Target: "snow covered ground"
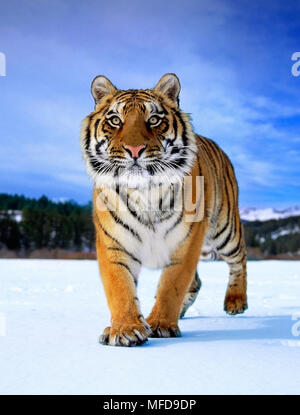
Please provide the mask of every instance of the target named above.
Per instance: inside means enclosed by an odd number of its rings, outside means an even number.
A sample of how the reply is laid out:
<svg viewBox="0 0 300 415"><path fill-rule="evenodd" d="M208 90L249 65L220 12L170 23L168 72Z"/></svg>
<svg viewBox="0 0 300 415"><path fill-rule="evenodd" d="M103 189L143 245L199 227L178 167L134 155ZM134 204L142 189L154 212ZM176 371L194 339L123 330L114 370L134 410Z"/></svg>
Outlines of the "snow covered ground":
<svg viewBox="0 0 300 415"><path fill-rule="evenodd" d="M227 268L224 262L200 262L198 268L203 285L195 304L180 323L183 337L174 339L150 339L144 346L136 348L116 348L97 344L98 336L109 321L109 314L95 261L11 260L0 259L0 394L7 394L242 394L300 394L300 263L289 261L271 261L249 262L249 309L244 315L231 317L225 314L222 308L227 279ZM159 272L144 270L140 277L139 293L144 313L148 313L152 304Z"/></svg>

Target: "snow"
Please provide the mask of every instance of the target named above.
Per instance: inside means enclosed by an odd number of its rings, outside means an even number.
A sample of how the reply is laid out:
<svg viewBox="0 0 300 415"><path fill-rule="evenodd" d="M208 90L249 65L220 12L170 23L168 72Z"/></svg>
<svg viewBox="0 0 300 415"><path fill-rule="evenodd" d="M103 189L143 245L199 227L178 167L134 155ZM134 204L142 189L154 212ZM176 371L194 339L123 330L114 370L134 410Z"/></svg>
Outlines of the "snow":
<svg viewBox="0 0 300 415"><path fill-rule="evenodd" d="M240 214L242 219L246 221L264 221L272 219L278 219L287 218L293 216L300 216L300 207L296 206L294 207L290 207L285 209L267 208L240 208ZM22 222L22 211L18 210L9 210L7 211L0 211L0 216L7 212L12 218L18 222ZM53 198L52 200L57 203L63 203L68 201L68 198Z"/></svg>
<svg viewBox="0 0 300 415"><path fill-rule="evenodd" d="M22 220L22 211L20 210L3 210L1 211L0 212L0 218L4 217L7 213L9 215L11 219L15 220L17 222L21 222Z"/></svg>
<svg viewBox="0 0 300 415"><path fill-rule="evenodd" d="M279 209L269 208L260 209L256 208L240 208L240 214L242 219L248 221L264 221L272 219L280 219L289 217L294 216L300 216L300 207L292 207L280 210Z"/></svg>
<svg viewBox="0 0 300 415"><path fill-rule="evenodd" d="M295 234L300 232L300 230L299 226L294 226L293 228L283 229L282 228L276 231L271 233L271 238L273 239L277 239L278 237L287 235L291 234Z"/></svg>
<svg viewBox="0 0 300 415"><path fill-rule="evenodd" d="M242 316L227 316L223 311L223 299L227 282L227 265L222 262L200 262L198 268L203 284L197 300L180 324L183 337L174 339L151 339L142 347L126 348L103 346L97 343L98 336L109 322L109 314L100 280L96 261L56 260L28 260L0 259L0 394L254 394L300 394L300 263L296 261L264 261L248 263L249 285L249 310ZM148 313L153 303L159 271L143 270L139 282L139 295L144 313Z"/></svg>

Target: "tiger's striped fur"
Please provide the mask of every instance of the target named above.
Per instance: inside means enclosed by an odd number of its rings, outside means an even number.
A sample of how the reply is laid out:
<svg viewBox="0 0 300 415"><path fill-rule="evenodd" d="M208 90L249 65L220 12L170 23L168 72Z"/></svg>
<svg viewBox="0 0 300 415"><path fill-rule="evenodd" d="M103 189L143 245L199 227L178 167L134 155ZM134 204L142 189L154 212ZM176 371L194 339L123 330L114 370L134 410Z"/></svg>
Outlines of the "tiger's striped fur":
<svg viewBox="0 0 300 415"><path fill-rule="evenodd" d="M179 336L178 320L194 301L201 286L201 282L196 271L198 261L202 253L208 249L211 255L224 259L229 264L230 276L224 303L225 311L230 314L242 313L247 307L246 288L246 257L244 237L238 207L238 189L233 168L228 158L215 142L194 133L188 116L179 110L178 101L180 86L178 78L173 74L165 74L154 89L125 91L116 89L106 77L99 76L92 82L92 91L96 105L95 109L83 122L81 136L81 147L87 170L94 181L94 222L96 230L96 245L98 261L111 315L111 327L106 328L99 340L104 344L130 346L144 343L148 337L166 337ZM154 306L149 317L145 320L140 311L136 290L139 272L142 265L155 268L163 268ZM187 176L193 179L204 176L204 193L199 196L196 205L203 205L203 215L191 221L182 196L186 190L191 196L195 195L195 184L188 190L184 180Z"/></svg>

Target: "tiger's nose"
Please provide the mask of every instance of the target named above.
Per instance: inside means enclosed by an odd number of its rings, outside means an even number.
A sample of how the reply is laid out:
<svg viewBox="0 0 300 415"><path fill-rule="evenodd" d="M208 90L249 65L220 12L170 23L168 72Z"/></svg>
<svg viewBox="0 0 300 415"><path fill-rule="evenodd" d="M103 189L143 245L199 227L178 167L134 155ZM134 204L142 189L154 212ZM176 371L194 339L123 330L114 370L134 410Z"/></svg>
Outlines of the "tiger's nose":
<svg viewBox="0 0 300 415"><path fill-rule="evenodd" d="M135 147L134 146L126 145L124 147L125 150L129 153L132 158L136 159L141 156L146 147L145 143L140 145Z"/></svg>

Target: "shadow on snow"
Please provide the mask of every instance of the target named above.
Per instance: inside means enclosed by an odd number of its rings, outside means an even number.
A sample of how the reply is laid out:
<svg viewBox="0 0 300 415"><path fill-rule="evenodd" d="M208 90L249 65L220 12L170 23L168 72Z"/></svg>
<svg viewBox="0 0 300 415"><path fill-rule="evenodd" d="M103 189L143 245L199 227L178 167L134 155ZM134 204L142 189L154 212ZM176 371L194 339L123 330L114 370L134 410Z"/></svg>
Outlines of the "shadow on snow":
<svg viewBox="0 0 300 415"><path fill-rule="evenodd" d="M181 324L182 337L177 338L159 339L150 339L147 345L155 347L168 346L172 344L199 342L229 341L250 340L272 340L276 339L280 340L287 339L295 339L292 334L292 327L295 322L291 320L291 315L281 315L277 316L245 316L231 317L227 316L221 317L188 317L181 320L183 322L192 319L199 319L199 330L184 330L184 324ZM217 329L213 329L214 322L211 330L205 329L201 330L201 320L213 319L214 321L227 320L226 324L230 325L229 319L238 319L241 325L243 320L245 321L245 327L233 328L225 329L221 330ZM248 328L249 322L252 325L257 324L257 327Z"/></svg>

